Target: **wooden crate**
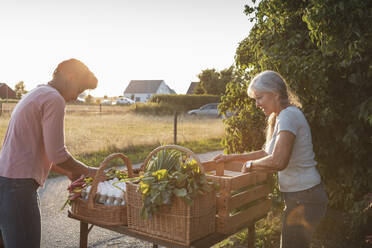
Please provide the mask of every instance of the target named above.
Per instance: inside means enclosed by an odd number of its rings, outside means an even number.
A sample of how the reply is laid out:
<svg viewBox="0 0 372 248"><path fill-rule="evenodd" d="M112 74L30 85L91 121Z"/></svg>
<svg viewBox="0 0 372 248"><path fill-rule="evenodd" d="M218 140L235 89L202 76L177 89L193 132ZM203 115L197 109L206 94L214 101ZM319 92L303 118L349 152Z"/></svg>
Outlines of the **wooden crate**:
<svg viewBox="0 0 372 248"><path fill-rule="evenodd" d="M217 198L216 232L226 234L235 232L253 222L265 216L271 208L271 201L267 197L270 191L268 183L268 174L255 172L245 173L240 172L243 162L237 162L217 163L212 161L202 163L206 173L207 178L217 182L220 184L220 189Z"/></svg>

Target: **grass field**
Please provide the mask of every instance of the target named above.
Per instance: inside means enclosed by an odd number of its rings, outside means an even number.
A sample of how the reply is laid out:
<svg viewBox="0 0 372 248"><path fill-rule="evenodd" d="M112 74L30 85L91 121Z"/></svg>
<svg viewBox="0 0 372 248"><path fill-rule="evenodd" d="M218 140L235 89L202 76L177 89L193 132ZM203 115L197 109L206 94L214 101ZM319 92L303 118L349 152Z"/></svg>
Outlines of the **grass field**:
<svg viewBox="0 0 372 248"><path fill-rule="evenodd" d="M75 155L88 154L104 150L122 150L129 147L168 143L173 143L174 124L174 116L168 116L138 115L131 113L126 114L96 115L67 114L65 120L65 129L66 145L70 152ZM201 118L195 118L187 116L179 116L177 128L177 142L181 143L186 142L219 138L224 137L224 127L221 119ZM3 140L5 135L7 126L9 121L9 117L4 116L0 118L0 139Z"/></svg>
<svg viewBox="0 0 372 248"><path fill-rule="evenodd" d="M121 148L144 145L167 143L173 143L173 135L174 131L173 124L173 116L148 116L132 114L125 114L121 115L83 116L70 115L66 117L65 127L66 131L66 144L72 153L89 153L114 147ZM178 120L177 131L177 142L183 142L216 138L222 138L224 135L224 127L222 121L218 119L199 119L181 116Z"/></svg>

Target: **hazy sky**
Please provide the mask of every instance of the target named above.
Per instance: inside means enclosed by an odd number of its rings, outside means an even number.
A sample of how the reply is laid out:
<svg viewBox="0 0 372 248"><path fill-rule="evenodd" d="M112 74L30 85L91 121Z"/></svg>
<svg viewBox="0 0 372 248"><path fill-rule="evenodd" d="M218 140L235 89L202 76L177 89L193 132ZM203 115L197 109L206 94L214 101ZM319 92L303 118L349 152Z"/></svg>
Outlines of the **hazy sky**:
<svg viewBox="0 0 372 248"><path fill-rule="evenodd" d="M248 34L252 25L244 14L244 5L251 1L245 0L0 0L0 82L6 82L12 89L17 82L24 81L28 91L40 84L48 82L56 65L65 59L76 58L85 63L95 74L99 81L97 89L90 92L95 96L115 96L122 95L130 80L153 79L162 79L179 94L185 94L191 81L196 81L198 73L208 68L224 69L233 64L235 52L238 45Z"/></svg>

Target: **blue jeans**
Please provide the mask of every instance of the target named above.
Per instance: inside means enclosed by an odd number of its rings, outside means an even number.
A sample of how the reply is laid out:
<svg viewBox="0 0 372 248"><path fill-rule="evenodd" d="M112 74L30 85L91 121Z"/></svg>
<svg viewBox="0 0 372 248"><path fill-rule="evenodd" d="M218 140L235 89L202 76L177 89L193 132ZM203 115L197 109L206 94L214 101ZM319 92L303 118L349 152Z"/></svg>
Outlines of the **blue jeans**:
<svg viewBox="0 0 372 248"><path fill-rule="evenodd" d="M41 222L37 190L39 186L35 180L31 179L15 179L0 177L0 230L4 244L6 248L20 248L24 247L33 248L40 248L41 230Z"/></svg>
<svg viewBox="0 0 372 248"><path fill-rule="evenodd" d="M328 199L322 184L319 184L306 190L295 192L281 192L285 202L285 208L283 216L282 228L281 243L280 248L306 248L310 247L312 237L318 225L324 217L326 212Z"/></svg>

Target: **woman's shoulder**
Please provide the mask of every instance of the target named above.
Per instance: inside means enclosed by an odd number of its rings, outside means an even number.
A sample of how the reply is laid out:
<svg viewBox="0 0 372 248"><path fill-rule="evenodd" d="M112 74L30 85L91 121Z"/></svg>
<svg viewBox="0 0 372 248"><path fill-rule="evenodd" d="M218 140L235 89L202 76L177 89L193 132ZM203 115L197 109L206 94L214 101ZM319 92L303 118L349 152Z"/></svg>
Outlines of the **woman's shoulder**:
<svg viewBox="0 0 372 248"><path fill-rule="evenodd" d="M283 120L294 121L300 123L306 122L306 119L303 113L297 106L293 106L291 105L281 111L278 117L279 120Z"/></svg>
<svg viewBox="0 0 372 248"><path fill-rule="evenodd" d="M283 116L290 117L303 116L303 114L301 110L296 106L292 106L292 105L284 109L280 112L279 117L285 117Z"/></svg>

